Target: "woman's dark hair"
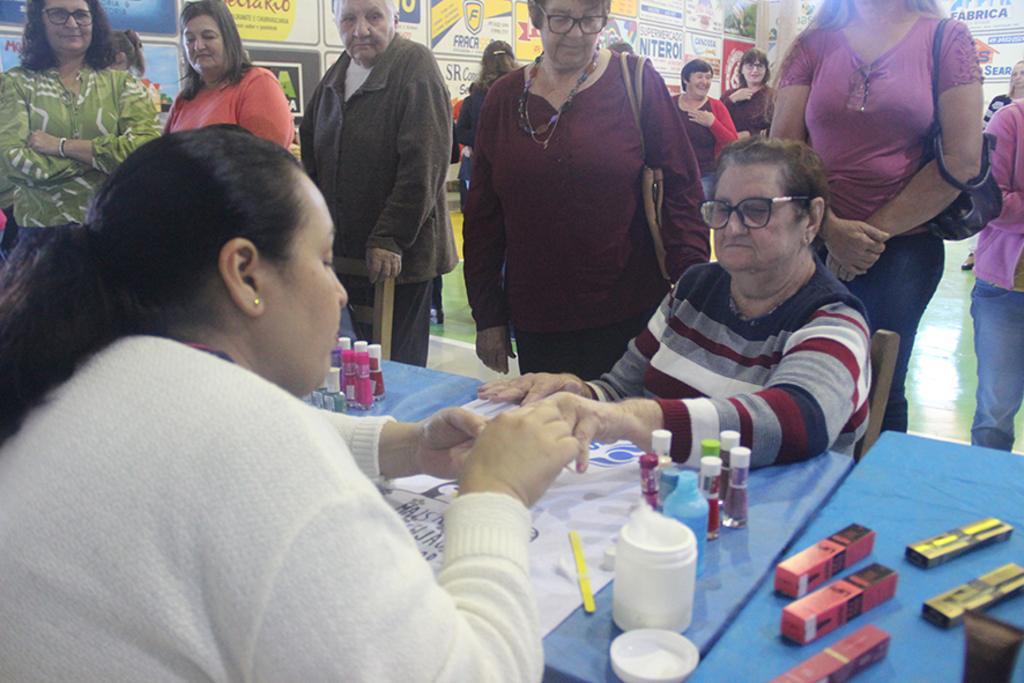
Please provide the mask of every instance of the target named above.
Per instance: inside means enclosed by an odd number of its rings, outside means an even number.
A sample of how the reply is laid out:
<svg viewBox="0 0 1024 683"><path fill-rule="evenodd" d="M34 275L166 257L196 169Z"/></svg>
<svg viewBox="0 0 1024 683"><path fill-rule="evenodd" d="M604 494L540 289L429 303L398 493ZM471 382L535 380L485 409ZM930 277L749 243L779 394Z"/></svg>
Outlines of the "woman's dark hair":
<svg viewBox="0 0 1024 683"><path fill-rule="evenodd" d="M198 0L184 4L179 21L181 36L185 36L185 25L197 16L210 16L216 21L223 42L226 64L224 80L230 84L237 84L253 66L242 44L233 16L223 0ZM202 90L204 83L201 76L191 65L185 57L185 68L184 85L178 96L190 101Z"/></svg>
<svg viewBox="0 0 1024 683"><path fill-rule="evenodd" d="M784 196L807 196L809 200L796 204L805 210L811 199L822 197L827 208L829 200L828 180L821 159L816 152L804 143L790 140L768 139L758 136L753 136L730 143L723 148L718 157L712 193L713 198L719 179L728 167L764 164L777 167L781 170L782 192Z"/></svg>
<svg viewBox="0 0 1024 683"><path fill-rule="evenodd" d="M741 59L739 67L739 80L741 88L747 88L749 85L742 70L743 66L750 64L758 65L759 64L764 66L765 72L761 84L767 86L770 81L771 75L771 70L766 53L758 48L751 48L744 53Z"/></svg>
<svg viewBox="0 0 1024 683"><path fill-rule="evenodd" d="M507 42L498 40L490 43L485 49L481 61L481 72L472 86L482 93L486 93L495 80L516 69L516 65L512 48Z"/></svg>
<svg viewBox="0 0 1024 683"><path fill-rule="evenodd" d="M700 59L693 59L686 63L681 71L682 89L684 92L686 89L686 84L690 77L695 73L714 73L712 66L707 61Z"/></svg>
<svg viewBox="0 0 1024 683"><path fill-rule="evenodd" d="M127 61L127 69L138 77L142 77L145 72L145 60L141 40L135 31L130 29L123 31L114 31L111 35L112 46L115 53L124 53Z"/></svg>
<svg viewBox="0 0 1024 683"><path fill-rule="evenodd" d="M16 432L28 411L43 401L48 392L68 379L83 361L121 337L138 334L169 336L194 324L217 324L204 297L217 272L220 249L234 237L246 238L271 262L285 262L302 213L296 182L301 172L295 157L276 144L261 139L237 126L222 124L164 136L139 147L110 176L93 200L85 225L48 228L37 238L20 244L0 274L0 442Z"/></svg>
<svg viewBox="0 0 1024 683"><path fill-rule="evenodd" d="M44 21L48 20L44 17L45 0L28 0L25 7L26 18L20 57L21 66L29 71L40 72L58 66L58 61L46 37ZM95 70L101 70L110 66L115 60L115 53L110 42L110 25L104 9L98 0L85 0L92 16L91 41L85 55L85 64Z"/></svg>
<svg viewBox="0 0 1024 683"><path fill-rule="evenodd" d="M541 9L546 10L547 0L531 0L528 4L528 10L531 21L534 27L539 30L544 24L545 19L545 15ZM587 9L596 8L605 16L609 15L611 8L611 0L583 0L583 4L588 5Z"/></svg>

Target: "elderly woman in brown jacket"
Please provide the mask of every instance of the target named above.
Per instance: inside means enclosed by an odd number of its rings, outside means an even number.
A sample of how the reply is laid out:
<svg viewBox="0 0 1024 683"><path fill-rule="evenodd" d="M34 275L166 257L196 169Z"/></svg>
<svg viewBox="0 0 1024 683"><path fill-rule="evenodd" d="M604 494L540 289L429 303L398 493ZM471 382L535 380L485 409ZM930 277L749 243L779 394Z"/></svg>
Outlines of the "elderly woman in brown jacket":
<svg viewBox="0 0 1024 683"><path fill-rule="evenodd" d="M396 278L392 360L424 366L427 359L431 279L454 269L457 260L444 187L451 153L452 113L448 93L435 60L427 48L396 35L397 9L392 0L335 0L335 17L346 51L328 71L313 94L300 127L303 165L324 196L336 227L334 255L365 259L371 273L370 281L348 278L344 283L352 299L372 295L371 283L380 278Z"/></svg>

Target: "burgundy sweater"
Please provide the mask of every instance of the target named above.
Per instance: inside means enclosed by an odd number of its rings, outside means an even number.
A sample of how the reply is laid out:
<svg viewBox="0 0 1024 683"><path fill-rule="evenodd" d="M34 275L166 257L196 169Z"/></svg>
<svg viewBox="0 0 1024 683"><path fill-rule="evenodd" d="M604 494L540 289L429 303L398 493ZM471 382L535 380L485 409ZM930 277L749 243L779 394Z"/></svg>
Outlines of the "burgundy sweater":
<svg viewBox="0 0 1024 683"><path fill-rule="evenodd" d="M670 285L661 277L643 207L639 179L643 163L639 138L618 60L613 59L599 80L575 96L546 149L520 128L518 108L525 81L522 68L500 79L490 89L478 122L472 175L464 215L464 267L468 298L479 330L509 323L526 331L546 333L589 329L624 321L658 304ZM666 265L674 281L692 264L709 260L709 236L697 209L703 198L700 175L682 123L661 77L648 63L644 73L643 121L648 163L665 171L665 194L662 233L667 252ZM535 129L556 113L545 99L530 94L529 113Z"/></svg>

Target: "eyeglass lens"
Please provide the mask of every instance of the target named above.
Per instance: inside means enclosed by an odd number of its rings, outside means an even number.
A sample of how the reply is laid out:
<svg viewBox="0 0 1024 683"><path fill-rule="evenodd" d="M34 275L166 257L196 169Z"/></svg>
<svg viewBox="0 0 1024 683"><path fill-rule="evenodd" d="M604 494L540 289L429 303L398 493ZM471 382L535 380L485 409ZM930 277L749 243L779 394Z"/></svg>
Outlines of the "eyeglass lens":
<svg viewBox="0 0 1024 683"><path fill-rule="evenodd" d="M603 29L607 21L607 17L600 15L589 15L578 19L568 15L548 15L541 6L541 11L547 16L549 29L554 33L559 34L569 34L577 23L579 25L583 34L592 35L598 33Z"/></svg>
<svg viewBox="0 0 1024 683"><path fill-rule="evenodd" d="M713 200L704 202L701 206L702 217L709 227L717 230L725 227L733 210L738 214L741 222L747 228L755 229L764 227L770 221L772 202L767 198L748 198L733 206L721 200Z"/></svg>
<svg viewBox="0 0 1024 683"><path fill-rule="evenodd" d="M92 21L91 13L86 10L77 10L73 12L69 12L62 8L51 8L44 10L49 20L56 25L65 25L70 18L74 18L77 25L84 26L90 25Z"/></svg>

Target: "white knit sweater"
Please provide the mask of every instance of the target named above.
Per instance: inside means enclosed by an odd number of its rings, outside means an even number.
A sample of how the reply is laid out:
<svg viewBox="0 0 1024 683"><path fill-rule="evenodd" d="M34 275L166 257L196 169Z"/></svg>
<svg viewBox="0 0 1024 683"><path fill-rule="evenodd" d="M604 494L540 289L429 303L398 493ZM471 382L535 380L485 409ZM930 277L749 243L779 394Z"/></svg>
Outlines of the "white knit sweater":
<svg viewBox="0 0 1024 683"><path fill-rule="evenodd" d="M137 337L122 340L92 359L29 416L21 430L0 448L0 681L97 682L263 681L313 683L320 681L539 681L544 659L527 564L529 511L511 498L493 493L459 496L446 516L446 565L436 580L405 528L364 473L376 475L376 446L383 420L326 416L248 371L211 355L162 338Z"/></svg>

